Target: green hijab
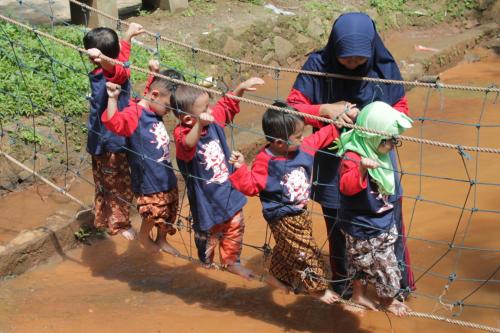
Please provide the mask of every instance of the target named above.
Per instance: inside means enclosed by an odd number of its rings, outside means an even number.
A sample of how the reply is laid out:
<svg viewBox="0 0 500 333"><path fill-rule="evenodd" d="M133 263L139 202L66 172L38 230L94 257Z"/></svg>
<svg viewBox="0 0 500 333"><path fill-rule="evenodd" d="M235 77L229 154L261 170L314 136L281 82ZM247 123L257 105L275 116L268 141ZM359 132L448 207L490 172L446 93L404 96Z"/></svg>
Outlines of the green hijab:
<svg viewBox="0 0 500 333"><path fill-rule="evenodd" d="M368 169L368 173L377 184L381 193L388 195L395 193L395 178L393 168L389 154L382 154L378 152L378 147L383 139L390 139L392 136L399 135L407 129L412 127L412 119L383 102L377 101L369 104L362 109L356 120L356 125L362 127L385 132L390 136L383 136L378 134L365 132L354 129L348 131L342 134L336 142L339 156L344 155L346 151L352 151L357 153L362 157L373 159L379 163L380 167L373 169Z"/></svg>

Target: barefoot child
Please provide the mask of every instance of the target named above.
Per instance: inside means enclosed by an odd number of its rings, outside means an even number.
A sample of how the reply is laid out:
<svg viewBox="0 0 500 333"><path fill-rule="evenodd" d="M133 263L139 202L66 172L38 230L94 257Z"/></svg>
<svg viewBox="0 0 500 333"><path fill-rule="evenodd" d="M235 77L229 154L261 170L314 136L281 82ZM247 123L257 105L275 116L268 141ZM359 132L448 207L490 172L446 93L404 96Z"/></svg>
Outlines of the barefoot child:
<svg viewBox="0 0 500 333"><path fill-rule="evenodd" d="M341 208L339 214L342 231L345 235L347 256L349 265L348 274L354 278L352 301L365 306L370 309L376 310L376 303L366 295L366 283L369 282L375 285L380 305L388 311L398 316L403 316L411 309L394 298L400 290L401 273L394 252L394 244L399 236L397 232L391 196L395 195L395 173L392 166L389 153L399 141L392 138L353 129L343 134L337 142L338 154L345 154L340 167L340 180ZM357 119L356 125L388 133L394 137L412 126L412 120L404 114L394 109L384 102L374 102L364 107Z"/></svg>
<svg viewBox="0 0 500 333"><path fill-rule="evenodd" d="M210 98L207 93L195 88L186 86L179 86L171 99L171 104L176 110L180 123L174 130L174 136L176 144L176 154L178 165L185 179L195 233L195 243L197 247L199 259L208 267L213 264L214 254L218 242L222 265L229 271L249 279L253 273L240 264L244 227L244 222L242 210L247 201L244 195L232 188L228 178L232 171L228 161L230 153L223 127L231 121L239 111L239 102L226 96L220 99L213 109L209 107ZM254 86L264 84L260 78L252 78L239 85L232 93L237 96L242 96L245 91L255 90Z"/></svg>
<svg viewBox="0 0 500 333"><path fill-rule="evenodd" d="M312 222L307 210L311 186L311 179L314 156L317 150L327 146L338 136L338 130L332 125L328 125L310 136L303 138L304 122L302 116L269 109L263 115L262 126L268 143L255 158L251 170L245 165L243 154L234 151L229 161L238 169L229 177L233 186L244 194L252 196L259 194L263 209L263 215L270 227L276 243L272 253L270 272L275 277L275 282L296 292L304 292L315 297L328 304L335 302L338 297L336 293L329 289L328 284L324 279L325 273L324 262L312 234ZM275 103L274 106L289 107L283 103ZM305 276L300 272L308 272Z"/></svg>
<svg viewBox="0 0 500 333"><path fill-rule="evenodd" d="M147 87L145 96L140 101L131 100L129 106L118 112L117 98L119 93L119 86L112 84L107 84L109 98L107 111L102 115L102 121L110 131L127 138L128 157L131 169L132 181L132 189L137 199L138 210L142 220L139 239L145 248L152 251L162 251L178 256L178 251L167 241L166 236L175 234L176 230L173 226L177 215L178 199L177 180L172 168L170 158L169 137L163 123L163 117L169 110L170 93L175 89L175 84L165 79L155 77ZM149 235L155 225L158 229L157 242L152 242ZM174 71L173 75L177 78L181 75Z"/></svg>
<svg viewBox="0 0 500 333"><path fill-rule="evenodd" d="M130 186L131 182L129 167L125 151L125 139L115 135L107 130L100 120L101 116L107 105L106 82L111 82L121 85L122 89L118 99L119 106L124 107L128 102L130 94L130 85L129 81L130 71L122 66L112 64L100 58L101 54L123 62L128 60L130 54L131 38L145 32L140 24L132 23L125 34L124 39L120 42L115 31L104 27L93 28L83 38L84 47L89 53L89 57L96 67L89 75L91 89L89 119L87 125L88 130L87 151L92 156L92 167L95 189L94 209L95 213L94 226L98 229L106 229L109 235L120 234L130 241L136 237L136 232L131 226L129 216L129 206L133 198Z"/></svg>

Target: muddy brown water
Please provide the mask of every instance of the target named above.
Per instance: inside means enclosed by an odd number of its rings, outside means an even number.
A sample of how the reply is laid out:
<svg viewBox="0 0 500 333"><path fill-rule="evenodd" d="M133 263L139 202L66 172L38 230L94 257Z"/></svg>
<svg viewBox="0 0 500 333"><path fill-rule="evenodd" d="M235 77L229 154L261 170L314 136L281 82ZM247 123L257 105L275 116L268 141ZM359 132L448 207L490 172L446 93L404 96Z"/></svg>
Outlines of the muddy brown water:
<svg viewBox="0 0 500 333"><path fill-rule="evenodd" d="M144 252L137 242L128 242L119 237L93 241L91 246L83 246L50 263L15 278L0 283L0 332L219 332L358 332L415 331L460 332L472 331L444 323L422 319L386 317L383 313L368 312L363 316L354 315L338 306L327 306L307 297L282 294L256 281L248 282L228 273L204 269L192 262L162 254L152 256ZM481 285L468 279L487 279L500 264L498 213L461 211L461 207L500 211L500 188L487 183L500 183L498 173L499 155L470 153L472 159L463 161L458 151L405 142L399 150L405 194L404 215L410 234L409 245L418 282L417 294L408 301L414 310L448 316L452 313L436 299L444 293L449 273L456 273L458 280L452 283L443 299L444 303L457 301ZM422 117L473 124L480 122L479 141L477 128L427 120L414 122L414 127L406 135L447 142L499 148L498 127L486 126L500 123L500 104L492 104L493 96L489 97L481 116L484 94L455 91L432 92L427 104L427 90L419 88L408 92L411 114L414 119ZM34 189L0 199L1 211L18 229L56 210L71 212L75 206L40 185L37 193ZM496 282L487 284L465 300L466 306L458 319L473 321L500 328L499 300L500 292L500 273L493 277ZM500 59L485 51L481 51L481 61L473 64L461 64L441 74L443 82L482 85L497 82L500 75ZM260 246L264 243L265 227L258 200L252 198L244 210L246 221L245 242ZM240 126L259 129L261 110L245 107L235 122ZM263 270L263 257L259 251L246 246L243 251L243 263L260 274ZM173 244L184 253L194 255L194 248L189 234L183 232L173 237ZM73 194L89 203L92 197L92 187L75 179L72 188ZM317 214L314 218L316 236L320 245L324 245L326 236L323 220ZM470 183L412 175L421 173L430 176L467 180L468 176L480 183L467 195ZM285 96L294 78L285 76L279 83L280 95ZM253 139L250 134L235 133L235 146L239 147ZM269 85L258 94L276 97L275 82L269 77ZM449 249L447 244L454 238L456 245L493 250L488 251ZM423 271L435 263L430 272L422 276ZM312 204L312 209L319 214L319 206ZM138 227L138 220L136 216L133 223ZM10 230L2 231L2 238ZM414 200L418 196L424 200Z"/></svg>

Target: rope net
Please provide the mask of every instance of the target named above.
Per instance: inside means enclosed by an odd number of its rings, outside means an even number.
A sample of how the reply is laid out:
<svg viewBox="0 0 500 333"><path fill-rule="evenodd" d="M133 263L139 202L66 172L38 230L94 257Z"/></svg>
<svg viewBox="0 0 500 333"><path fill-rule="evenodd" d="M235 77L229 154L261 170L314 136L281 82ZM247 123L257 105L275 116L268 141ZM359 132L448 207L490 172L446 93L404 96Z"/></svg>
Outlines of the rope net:
<svg viewBox="0 0 500 333"><path fill-rule="evenodd" d="M499 91L497 86L480 87L381 80L380 84L402 84L415 87L410 94L410 116L416 121L410 135L398 137L405 142L397 151L400 178L404 186L404 219L417 287L416 291L404 290L423 300L421 312L411 311L410 316L439 320L466 327L498 332L499 328L473 323L477 310L493 314L500 309L499 300L490 294L498 293L500 252L497 246L499 181L495 169L500 151L495 140L499 126L496 99ZM36 183L43 182L87 210L92 204L70 194L74 182L87 183L90 193L94 186L89 155L85 152L86 122L90 92L87 74L93 69L80 42L87 29L60 21L53 14L51 0L42 8L20 0L18 10L0 18L0 148L2 159L1 190L13 191L21 180L13 165L29 171L24 177ZM162 76L145 70L149 58L159 59L162 69L171 68L183 72L187 82L172 80L179 84L187 84L217 96L225 96L227 91L243 80L246 72L265 77L274 92L271 97L253 93L241 98L229 96L242 101L242 112L225 128L230 149L244 151L248 163L265 141L260 126L261 115L267 107L284 112L294 112L269 105L276 99L285 100L296 73L308 75L333 75L325 73L312 73L251 63L187 45L151 32L136 38L129 62L123 65L131 69L131 80L135 96L142 96L143 83L147 74ZM177 239L184 258L197 261L193 238L192 221L184 187L180 181L180 207L175 225L178 230ZM205 76L201 66L206 56L221 59L228 71L217 74L219 84L212 88L200 86ZM262 222L262 241L256 244L243 242L243 264L247 253L261 255L266 263L273 245L270 233ZM33 26L23 18L29 9L46 15L48 24ZM311 202L308 209L315 224L323 225L323 214L318 204ZM314 233L326 259L328 236L324 231ZM107 15L74 0L69 1L79 5L86 14ZM171 114L164 119L170 135L177 119ZM335 120L317 117L324 122L367 130ZM108 16L116 22L118 33L129 23ZM412 107L412 101L422 101L423 109ZM174 161L174 170L181 181L181 173ZM468 115L456 112L456 108L465 108ZM469 321L457 320L457 316L463 316ZM136 202L126 202L134 209Z"/></svg>

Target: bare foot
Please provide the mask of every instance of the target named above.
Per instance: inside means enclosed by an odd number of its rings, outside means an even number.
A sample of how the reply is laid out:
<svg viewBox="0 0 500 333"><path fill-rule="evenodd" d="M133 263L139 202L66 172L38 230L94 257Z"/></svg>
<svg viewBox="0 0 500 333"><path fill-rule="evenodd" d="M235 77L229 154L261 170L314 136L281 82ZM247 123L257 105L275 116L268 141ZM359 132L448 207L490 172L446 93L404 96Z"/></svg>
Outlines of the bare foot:
<svg viewBox="0 0 500 333"><path fill-rule="evenodd" d="M409 313L408 312L412 311L407 305L395 299L394 299L391 304L384 306L383 309L399 317L403 317L407 315Z"/></svg>
<svg viewBox="0 0 500 333"><path fill-rule="evenodd" d="M179 256L180 254L180 252L166 241L166 239L160 239L160 237L159 236L155 244L159 247L160 251L162 251L168 253L174 256Z"/></svg>
<svg viewBox="0 0 500 333"><path fill-rule="evenodd" d="M248 269L244 267L239 263L234 263L236 264L228 265L226 270L235 274L239 275L247 280L249 280L255 276L252 270Z"/></svg>
<svg viewBox="0 0 500 333"><path fill-rule="evenodd" d="M353 295L351 299L352 302L365 306L367 309L371 310L378 311L377 306L377 305L373 300L368 297L364 295Z"/></svg>
<svg viewBox="0 0 500 333"><path fill-rule="evenodd" d="M283 291L287 294L291 293L290 292L290 288L286 285L277 279L273 276L269 274L266 274L265 278L264 276L264 281L271 286Z"/></svg>
<svg viewBox="0 0 500 333"><path fill-rule="evenodd" d="M149 235L145 235L141 233L140 232L138 239L141 244L147 252L156 253L157 253L160 251L160 247L154 242L149 238Z"/></svg>
<svg viewBox="0 0 500 333"><path fill-rule="evenodd" d="M336 302L339 298L338 294L333 291L334 290L327 289L321 294L313 294L313 296L317 297L319 300L327 304L332 304Z"/></svg>
<svg viewBox="0 0 500 333"><path fill-rule="evenodd" d="M137 237L137 233L133 227L129 227L131 228L121 231L121 235L126 239L130 241L133 240L135 240Z"/></svg>

